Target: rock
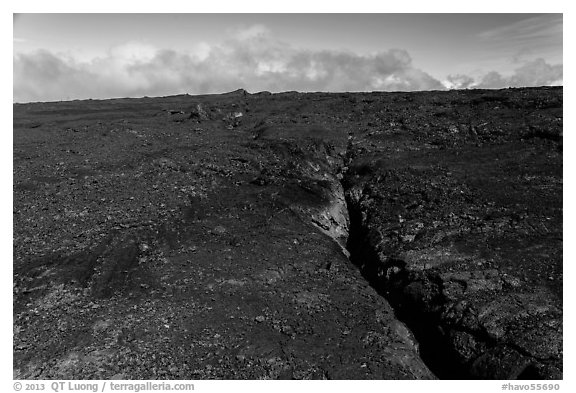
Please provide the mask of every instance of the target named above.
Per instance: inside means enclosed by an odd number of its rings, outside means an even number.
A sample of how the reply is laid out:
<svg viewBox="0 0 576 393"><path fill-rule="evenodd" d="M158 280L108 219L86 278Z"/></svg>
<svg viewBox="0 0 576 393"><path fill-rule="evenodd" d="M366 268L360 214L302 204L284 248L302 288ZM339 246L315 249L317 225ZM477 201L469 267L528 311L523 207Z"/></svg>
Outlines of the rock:
<svg viewBox="0 0 576 393"><path fill-rule="evenodd" d="M227 232L226 228L220 225L217 225L213 230L213 232L221 235Z"/></svg>
<svg viewBox="0 0 576 393"><path fill-rule="evenodd" d="M100 334L105 331L111 326L111 322L108 320L99 320L94 323L92 327L94 334Z"/></svg>
<svg viewBox="0 0 576 393"><path fill-rule="evenodd" d="M197 104L193 110L192 108L190 115L189 114L189 119L195 119L199 121L206 121L210 119L208 112L207 112L202 104Z"/></svg>
<svg viewBox="0 0 576 393"><path fill-rule="evenodd" d="M206 379L328 378L335 379L435 379L506 378L548 379L563 378L562 257L562 88L376 93L310 93L248 94L244 90L218 95L19 104L13 107L13 259L14 375L20 379L101 379L109 376L138 380L165 378Z"/></svg>

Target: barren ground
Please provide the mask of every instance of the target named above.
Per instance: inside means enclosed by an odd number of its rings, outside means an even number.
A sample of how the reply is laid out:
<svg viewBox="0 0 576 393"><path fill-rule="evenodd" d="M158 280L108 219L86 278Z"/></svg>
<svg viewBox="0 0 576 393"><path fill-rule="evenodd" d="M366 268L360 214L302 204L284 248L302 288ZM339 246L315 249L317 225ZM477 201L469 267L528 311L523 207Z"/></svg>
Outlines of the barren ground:
<svg viewBox="0 0 576 393"><path fill-rule="evenodd" d="M14 104L14 300L14 377L25 379L297 379L562 378L562 88L508 89L504 90L401 93L247 93L241 90L223 95Z"/></svg>

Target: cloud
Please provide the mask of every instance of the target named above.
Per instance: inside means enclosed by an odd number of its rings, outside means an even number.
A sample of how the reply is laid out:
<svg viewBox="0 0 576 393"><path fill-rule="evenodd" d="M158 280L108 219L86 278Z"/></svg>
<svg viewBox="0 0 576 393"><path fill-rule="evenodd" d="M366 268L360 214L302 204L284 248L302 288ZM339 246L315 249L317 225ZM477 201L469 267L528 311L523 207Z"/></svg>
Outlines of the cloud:
<svg viewBox="0 0 576 393"><path fill-rule="evenodd" d="M86 61L69 54L63 55L43 50L29 53L16 53L13 58L13 98L15 102L45 101L92 98L159 96L185 93L194 94L215 93L244 88L252 92L267 90L275 92L291 90L304 91L407 91L476 88L496 88L553 85L562 85L563 64L551 64L541 58L529 61L518 58L519 66L511 76L492 71L476 77L463 74L448 75L442 82L414 66L410 54L404 49L392 49L368 55L361 55L349 51L309 50L298 48L274 38L265 26L256 25L240 30L230 30L230 37L219 44L192 43L186 52L160 48L137 42L128 42L112 48L103 56ZM525 23L516 26L513 31L527 35L532 33Z"/></svg>
<svg viewBox="0 0 576 393"><path fill-rule="evenodd" d="M134 42L127 43L113 48L104 56L87 61L46 51L15 54L14 59L14 101L19 102L56 100L82 98L101 98L135 96L156 96L182 93L199 94L229 91L242 87L250 91L284 91L288 90L313 91L427 90L445 88L440 82L425 72L414 67L410 55L403 49L393 49L369 55L362 55L344 51L315 51L296 48L286 43L276 40L264 26L257 25L235 32L232 37L216 45L201 44L191 45L190 52L179 52Z"/></svg>
<svg viewBox="0 0 576 393"><path fill-rule="evenodd" d="M529 62L516 69L513 75L505 77L494 71L490 72L483 77L474 87L481 88L494 88L517 87L529 87L549 85L562 85L563 77L563 66L560 64L551 65L541 58L539 58Z"/></svg>
<svg viewBox="0 0 576 393"><path fill-rule="evenodd" d="M260 24L256 24L245 28L235 29L231 30L230 35L235 36L241 40L249 39L257 37L261 37L271 34L270 30L265 26Z"/></svg>
<svg viewBox="0 0 576 393"><path fill-rule="evenodd" d="M78 92L82 91L83 85L87 83L95 77L95 75L90 75L88 71L78 69L71 61L58 57L47 51L39 51L32 54L17 56L14 60L14 83L13 90L15 102L42 99L52 100L73 97L67 96L73 91ZM93 86L98 86L94 82Z"/></svg>
<svg viewBox="0 0 576 393"><path fill-rule="evenodd" d="M500 53L508 55L507 60L517 64L542 57L561 62L561 58L563 47L563 14L551 14L533 15L527 14L524 19L515 22L507 25L482 32L477 36L481 44L495 53Z"/></svg>
<svg viewBox="0 0 576 393"><path fill-rule="evenodd" d="M563 82L563 64L550 64L541 58L525 62L512 73L514 74L506 76L496 71L492 71L485 73L476 79L468 75L463 74L449 75L443 83L446 88L453 89L466 89L470 88L491 89L498 89L512 87L562 86Z"/></svg>
<svg viewBox="0 0 576 393"><path fill-rule="evenodd" d="M127 63L136 62L146 62L152 60L156 54L157 50L154 46L141 43L137 42L128 42L110 49L109 57L118 61L123 61Z"/></svg>
<svg viewBox="0 0 576 393"><path fill-rule="evenodd" d="M487 41L505 41L517 44L538 42L541 43L561 43L563 31L563 14L545 14L530 17L511 24L482 32L478 35L480 39Z"/></svg>
<svg viewBox="0 0 576 393"><path fill-rule="evenodd" d="M563 76L563 65L559 64L552 65L547 63L544 59L538 58L528 63L517 69L514 75L510 79L511 86L537 86L555 84L562 84Z"/></svg>
<svg viewBox="0 0 576 393"><path fill-rule="evenodd" d="M467 75L459 74L454 75L450 75L445 79L447 79L444 84L447 88L456 89L465 89L470 87L474 84L475 80L471 77Z"/></svg>
<svg viewBox="0 0 576 393"><path fill-rule="evenodd" d="M496 89L501 88L508 87L506 81L501 74L495 71L491 71L483 76L480 82L474 84L474 87L479 88L494 88Z"/></svg>

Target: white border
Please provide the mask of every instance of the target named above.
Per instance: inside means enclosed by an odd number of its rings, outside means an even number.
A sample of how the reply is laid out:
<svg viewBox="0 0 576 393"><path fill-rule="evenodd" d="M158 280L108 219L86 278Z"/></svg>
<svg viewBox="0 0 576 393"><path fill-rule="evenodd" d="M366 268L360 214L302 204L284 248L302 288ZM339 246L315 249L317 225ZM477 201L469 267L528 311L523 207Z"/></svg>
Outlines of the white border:
<svg viewBox="0 0 576 393"><path fill-rule="evenodd" d="M313 2L309 0L290 0L277 5L269 1L243 1L221 0L216 2L173 0L162 2L137 3L133 1L101 0L94 2L83 2L68 0L24 0L3 2L0 26L4 52L12 48L12 13L102 12L107 13L201 13L284 13L288 12L305 13L437 13L441 12L460 13L536 13L541 12L564 13L565 42L564 63L564 98L565 108L573 108L571 77L572 64L574 20L570 1L520 1L485 0L471 4L461 1L445 1L413 0L405 2L378 2L367 0L328 2ZM1 340L0 386L7 392L12 391L12 221L12 133L11 129L12 109L12 63L3 62L4 89L2 111L2 160L1 181L5 188L2 196L0 249L2 253L1 311L7 315L0 328ZM433 392L492 392L501 391L502 382L496 381L291 381L244 382L222 381L196 381L196 391L220 391L281 392L330 390L341 391L383 392L398 389ZM570 110L564 112L565 133L564 192L565 209L564 214L564 236L566 240L564 247L564 277L574 277L573 258L574 254L572 222L576 222L575 210L571 203L574 196L573 174L576 167L573 159L574 139L572 132L574 123L572 114ZM565 353L564 364L564 381L560 381L562 391L575 391L574 374L574 341L572 334L575 330L573 307L569 299L573 299L574 291L570 281L565 279L564 286L564 340Z"/></svg>

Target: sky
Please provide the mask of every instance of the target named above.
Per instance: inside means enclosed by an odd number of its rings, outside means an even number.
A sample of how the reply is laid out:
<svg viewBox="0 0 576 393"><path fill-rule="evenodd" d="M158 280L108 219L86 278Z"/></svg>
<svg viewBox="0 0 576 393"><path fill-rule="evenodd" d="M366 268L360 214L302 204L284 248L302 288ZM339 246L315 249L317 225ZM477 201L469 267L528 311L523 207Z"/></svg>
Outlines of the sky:
<svg viewBox="0 0 576 393"><path fill-rule="evenodd" d="M49 101L94 98L161 96L186 93L191 94L218 93L243 88L250 92L266 91L410 91L461 88L498 88L563 84L563 14L371 14L15 14L13 18L13 102Z"/></svg>

